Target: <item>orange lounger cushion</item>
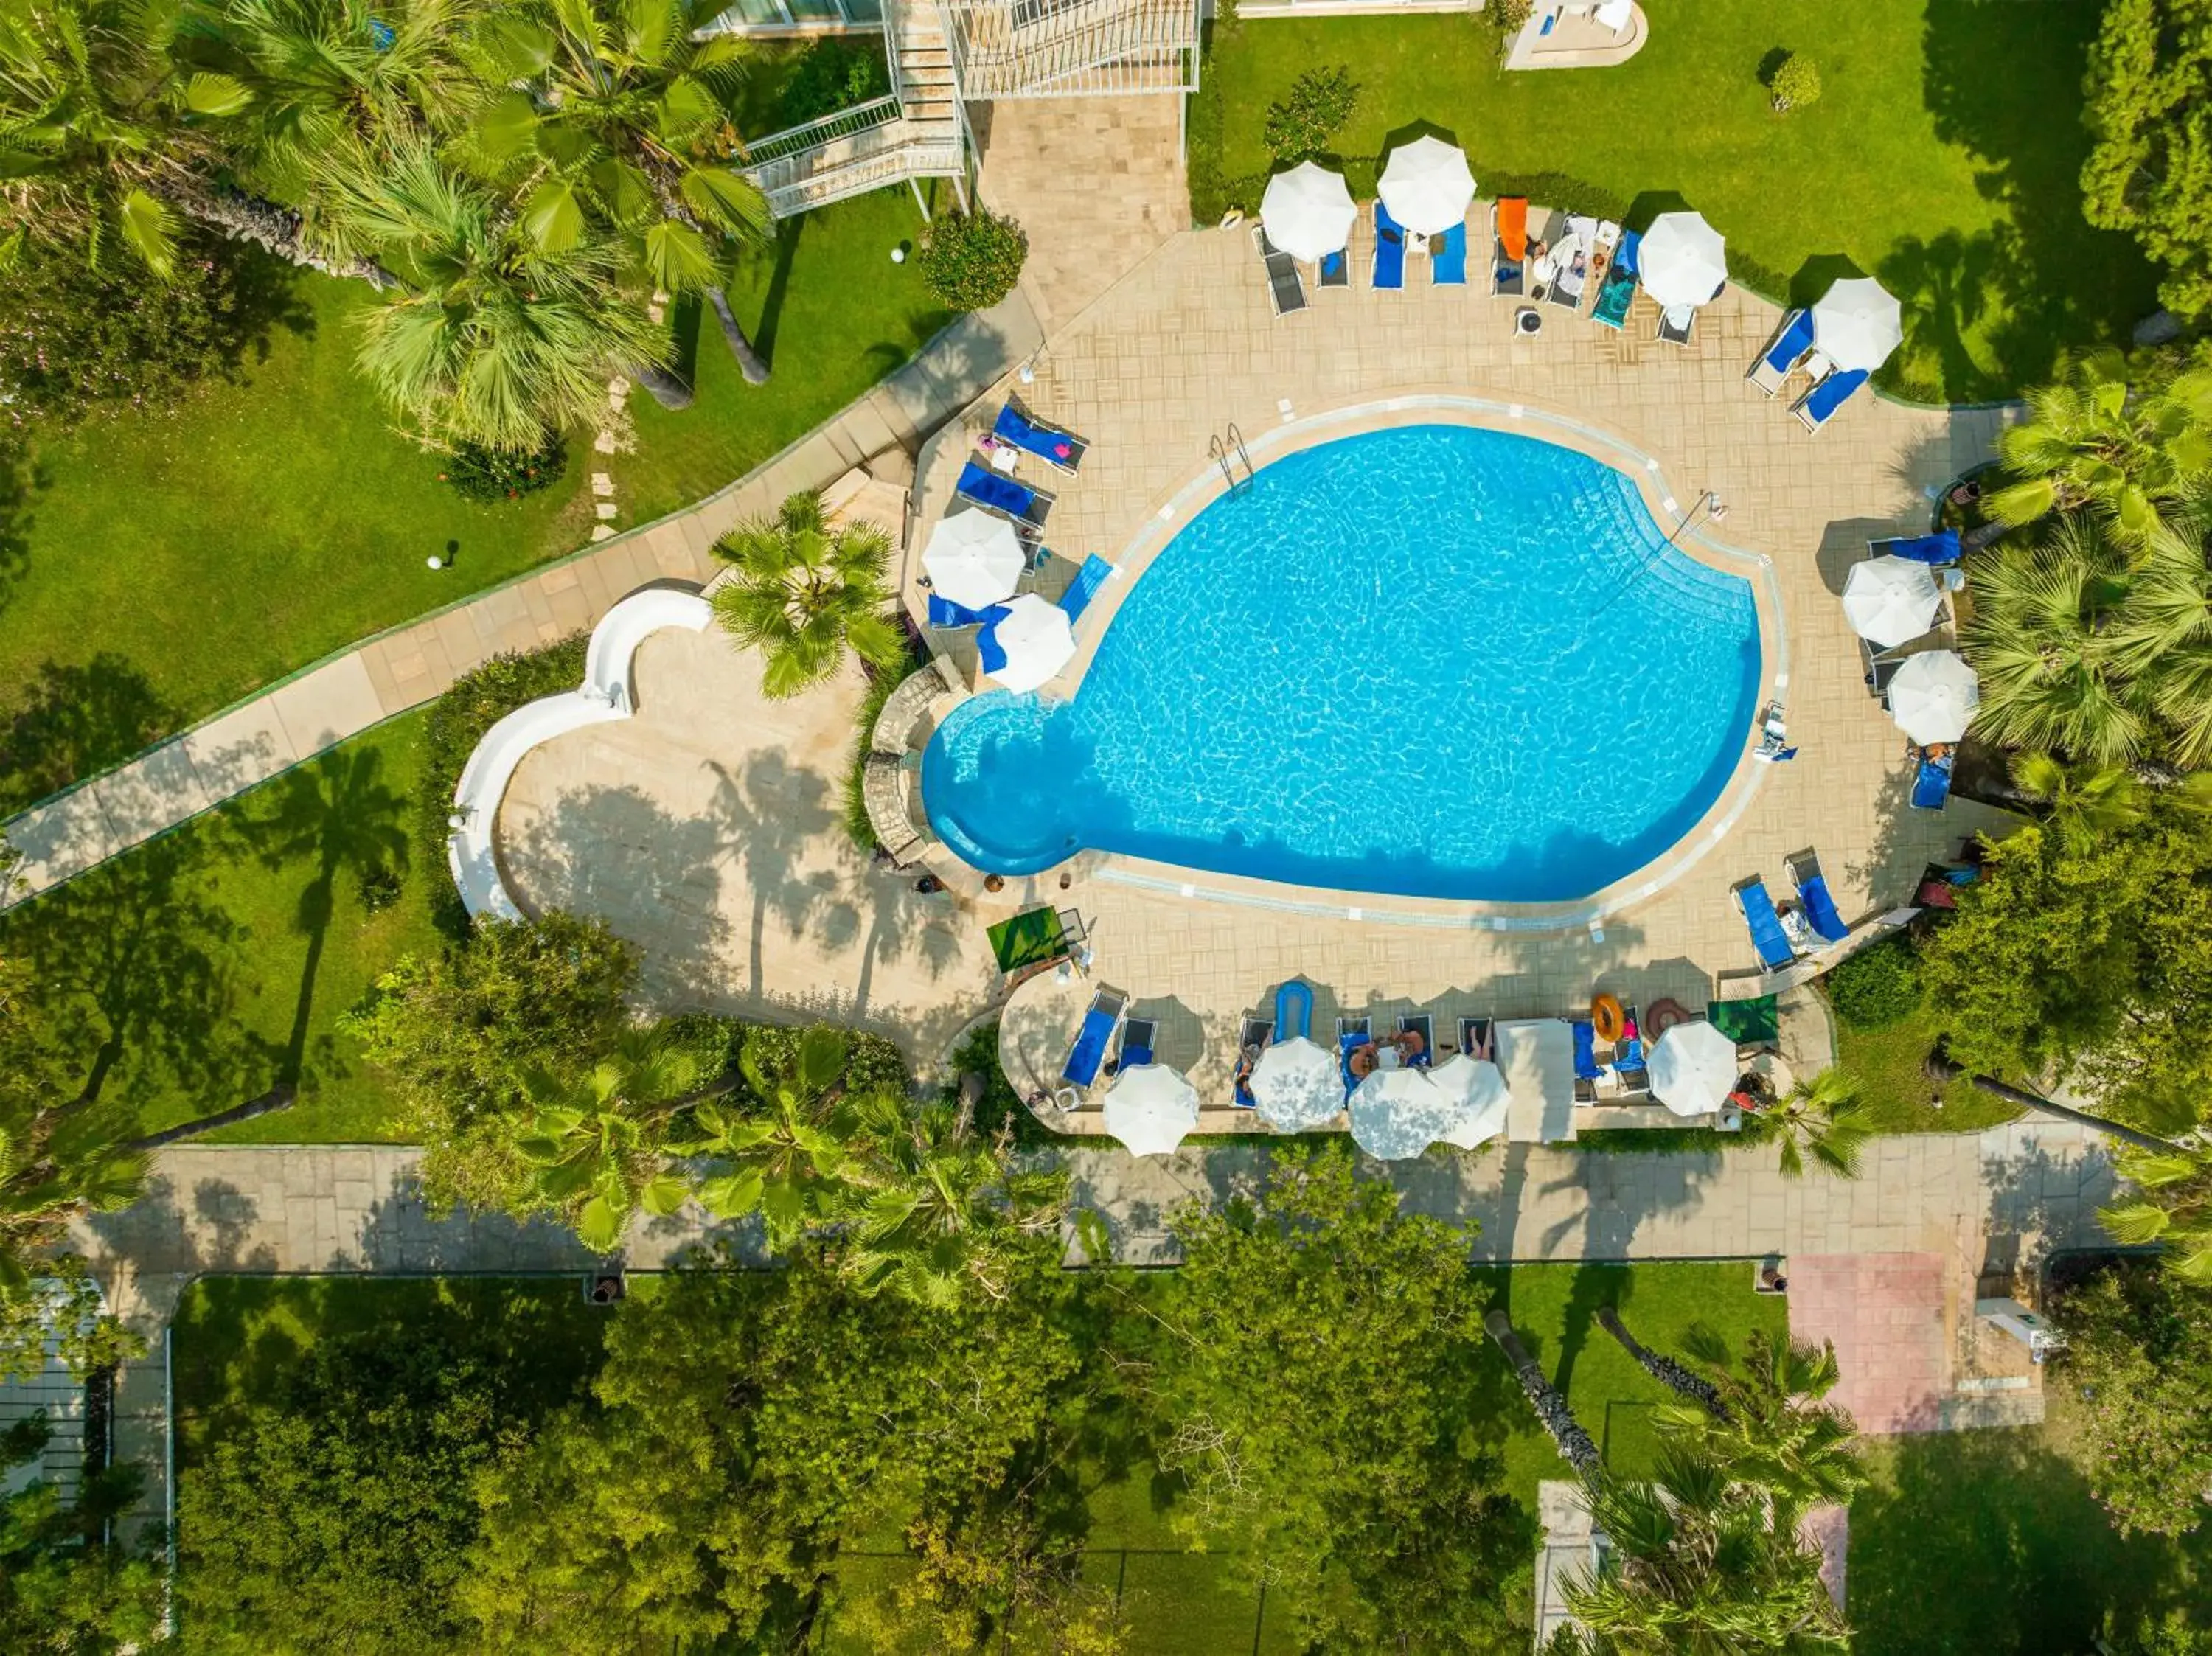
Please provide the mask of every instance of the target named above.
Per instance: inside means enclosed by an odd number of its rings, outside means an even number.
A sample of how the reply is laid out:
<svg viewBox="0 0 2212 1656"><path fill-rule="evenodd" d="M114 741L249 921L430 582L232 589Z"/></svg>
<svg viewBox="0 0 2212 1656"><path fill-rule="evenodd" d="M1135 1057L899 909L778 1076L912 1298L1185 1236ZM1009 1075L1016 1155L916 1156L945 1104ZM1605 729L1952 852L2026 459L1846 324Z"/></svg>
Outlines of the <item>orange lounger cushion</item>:
<svg viewBox="0 0 2212 1656"><path fill-rule="evenodd" d="M1524 197L1504 197L1497 203L1498 234L1508 257L1516 262L1525 258L1528 202Z"/></svg>

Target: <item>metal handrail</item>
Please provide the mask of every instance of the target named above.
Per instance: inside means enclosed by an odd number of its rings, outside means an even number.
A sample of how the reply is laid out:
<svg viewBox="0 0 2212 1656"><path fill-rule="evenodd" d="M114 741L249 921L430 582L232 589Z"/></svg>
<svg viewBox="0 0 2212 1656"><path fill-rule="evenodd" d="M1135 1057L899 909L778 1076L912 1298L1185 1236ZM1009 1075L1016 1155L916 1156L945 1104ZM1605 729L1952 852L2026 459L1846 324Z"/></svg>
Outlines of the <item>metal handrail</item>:
<svg viewBox="0 0 2212 1656"><path fill-rule="evenodd" d="M851 136L900 118L902 108L895 93L746 143L747 165L757 167L838 139Z"/></svg>
<svg viewBox="0 0 2212 1656"><path fill-rule="evenodd" d="M1230 422L1225 429L1228 439L1233 444L1238 457L1244 465L1247 476L1247 486L1256 480L1256 470L1250 458L1239 428L1234 422Z"/></svg>

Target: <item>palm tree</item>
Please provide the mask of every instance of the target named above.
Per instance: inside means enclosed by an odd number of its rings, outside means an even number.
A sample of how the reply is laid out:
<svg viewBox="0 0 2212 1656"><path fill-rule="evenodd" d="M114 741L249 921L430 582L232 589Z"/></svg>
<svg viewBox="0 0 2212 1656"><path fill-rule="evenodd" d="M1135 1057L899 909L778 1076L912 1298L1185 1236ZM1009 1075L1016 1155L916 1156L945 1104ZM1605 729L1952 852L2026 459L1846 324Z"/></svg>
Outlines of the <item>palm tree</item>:
<svg viewBox="0 0 2212 1656"><path fill-rule="evenodd" d="M2090 507L2132 543L2147 538L2160 523L2161 513L2201 498L2212 477L2212 437L2204 426L2212 379L2201 373L2185 373L2159 391L2131 395L2120 353L2106 349L2079 359L2065 379L2028 393L2029 419L2001 434L1998 454L2018 481L1994 493L1990 504L1997 519L2017 526L2052 513Z"/></svg>
<svg viewBox="0 0 2212 1656"><path fill-rule="evenodd" d="M556 253L536 246L496 197L444 169L428 144L417 142L380 155L359 152L332 170L330 228L342 247L375 250L397 268L404 285L365 317L358 363L389 403L434 438L511 451L535 450L548 429L586 423L603 412L609 377L663 357L668 341L615 282L623 263L619 248L605 238L586 237Z"/></svg>
<svg viewBox="0 0 2212 1656"><path fill-rule="evenodd" d="M703 1178L696 1192L702 1206L719 1218L735 1219L758 1211L764 1216L770 1249L781 1252L812 1227L841 1220L856 1192L848 1143L858 1125L837 1088L849 1049L844 1036L833 1028L817 1025L803 1033L788 1071L772 1075L762 1060L760 1046L749 1040L740 1056L740 1071L756 1095L768 1101L758 1113L738 1113L712 1104L701 1104L691 1114L696 1137L672 1149L678 1155L707 1158L726 1164L730 1170Z"/></svg>
<svg viewBox="0 0 2212 1656"><path fill-rule="evenodd" d="M2084 855L2106 838L2140 820L2144 811L2140 785L2130 771L2118 766L2099 769L2068 766L2048 753L2029 752L2016 755L2011 769L2014 786L2025 798L2045 807L2046 827L2070 854Z"/></svg>
<svg viewBox="0 0 2212 1656"><path fill-rule="evenodd" d="M1589 1487L1595 1488L1603 1478L1602 1459L1595 1443L1576 1419L1565 1397L1553 1386L1520 1339L1505 1312L1495 1308L1485 1314L1484 1327L1505 1356L1540 1421L1561 1455Z"/></svg>
<svg viewBox="0 0 2212 1656"><path fill-rule="evenodd" d="M1628 1330L1613 1307L1600 1307L1595 1319L1625 1349L1639 1367L1659 1383L1717 1416L1725 1410L1718 1390L1708 1380L1671 1357L1644 1346Z"/></svg>
<svg viewBox="0 0 2212 1656"><path fill-rule="evenodd" d="M1931 1082L1941 1087L1963 1078L1984 1092L2021 1108L2086 1127L2153 1156L2186 1155L2191 1152L2184 1146L2115 1121L2066 1106L2044 1096L1984 1073L1970 1073L1952 1058L1941 1042L1923 1060L1923 1074Z"/></svg>
<svg viewBox="0 0 2212 1656"><path fill-rule="evenodd" d="M748 383L764 383L769 369L735 322L722 287L729 249L764 242L770 219L762 192L730 165L743 149L729 112L753 49L739 35L702 31L722 9L720 0L562 0L542 9L501 15L478 30L477 45L487 81L509 88L488 106L470 131L470 153L521 201L524 227L545 252L562 252L594 224L621 238L656 288L706 295Z"/></svg>
<svg viewBox="0 0 2212 1656"><path fill-rule="evenodd" d="M1003 1298L1012 1259L1020 1247L1047 1234L1056 1237L1066 1205L1066 1176L1057 1172L1012 1170L995 1148L976 1136L961 1112L947 1103L915 1107L905 1099L883 1095L860 1101L856 1113L868 1152L868 1179L878 1186L860 1211L843 1269L860 1293L870 1296L889 1289L924 1307L950 1306L971 1285L994 1299Z"/></svg>
<svg viewBox="0 0 2212 1656"><path fill-rule="evenodd" d="M1849 1647L1848 1630L1820 1577L1820 1558L1802 1544L1794 1529L1777 1526L1765 1502L1723 1462L1679 1444L1663 1450L1653 1479L1604 1483L1591 1493L1591 1515L1610 1544L1594 1575L1566 1584L1567 1605L1582 1625L1580 1648L1608 1656L1740 1656L1747 1652L1797 1653Z"/></svg>
<svg viewBox="0 0 2212 1656"><path fill-rule="evenodd" d="M906 645L887 611L891 596L885 578L890 537L875 525L849 524L833 530L824 523L817 495L802 493L787 498L775 518L743 523L717 543L714 553L735 573L711 595L720 625L742 646L760 648L764 658L763 692L774 700L796 695L833 677L843 664L848 649L872 665L889 667L902 662Z"/></svg>
<svg viewBox="0 0 2212 1656"><path fill-rule="evenodd" d="M1874 1131L1858 1113L1856 1083L1838 1070L1831 1067L1774 1103L1743 1114L1742 1134L1747 1142L1775 1142L1780 1145L1780 1170L1790 1178L1802 1175L1808 1156L1830 1171L1845 1178L1856 1178L1860 1155Z"/></svg>
<svg viewBox="0 0 2212 1656"><path fill-rule="evenodd" d="M659 1131L697 1076L696 1062L651 1031L627 1031L613 1053L574 1081L563 1081L539 1070L524 1077L524 1089L534 1109L515 1139L516 1153L533 1168L536 1193L574 1223L581 1241L598 1252L616 1247L637 1207L659 1216L676 1212L690 1191L685 1180L667 1169Z"/></svg>
<svg viewBox="0 0 2212 1656"><path fill-rule="evenodd" d="M2076 515L2062 520L2051 535L2033 546L2010 545L1977 564L1974 573L1975 612L1963 635L1964 650L1980 678L1980 705L1974 719L1978 734L2000 744L2063 753L2077 761L2103 766L2124 763L2141 751L2148 732L2142 694L2121 670L2114 655L2115 615L2129 591L2126 563L2088 517Z"/></svg>
<svg viewBox="0 0 2212 1656"><path fill-rule="evenodd" d="M2185 767L2199 769L2212 764L2212 569L2208 569L2202 527L2189 524L2160 527L2138 555L2110 644L2112 664L2134 680L2172 736L2171 757Z"/></svg>
<svg viewBox="0 0 2212 1656"><path fill-rule="evenodd" d="M2118 1171L2138 1187L2140 1198L2100 1209L2099 1217L2107 1230L2123 1246L2162 1246L2168 1267L2186 1282L2202 1287L2212 1287L2212 1145L2198 1143L2154 1152L2135 1147L2121 1151L2117 1159Z"/></svg>
<svg viewBox="0 0 2212 1656"><path fill-rule="evenodd" d="M1807 1510L1820 1502L1847 1503L1865 1481L1865 1471L1855 1451L1856 1428L1848 1412L1825 1402L1841 1378L1832 1342L1818 1346L1754 1331L1738 1360L1723 1338L1702 1325L1692 1325L1684 1336L1684 1350L1701 1368L1718 1401L1716 1407L1663 1406L1654 1417L1659 1429L1723 1465L1736 1480L1756 1486L1772 1507L1774 1528L1792 1530Z"/></svg>

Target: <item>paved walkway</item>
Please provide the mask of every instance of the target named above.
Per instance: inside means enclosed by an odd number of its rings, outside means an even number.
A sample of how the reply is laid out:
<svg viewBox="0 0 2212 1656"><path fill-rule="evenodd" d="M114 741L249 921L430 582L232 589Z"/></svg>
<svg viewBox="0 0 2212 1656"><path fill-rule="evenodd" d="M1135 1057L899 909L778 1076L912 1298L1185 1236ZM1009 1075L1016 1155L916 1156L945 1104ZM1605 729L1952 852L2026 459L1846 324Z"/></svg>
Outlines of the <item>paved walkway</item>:
<svg viewBox="0 0 2212 1656"><path fill-rule="evenodd" d="M49 889L387 719L435 698L457 678L501 652L532 649L590 626L621 597L657 579L702 581L713 573L712 543L738 518L770 508L792 491L824 487L850 468L894 446L915 450L924 437L1039 346L1042 331L1026 296L1018 292L996 309L964 318L869 393L749 474L685 511L592 547L323 661L110 772L31 808L0 827L22 859L15 901Z"/></svg>

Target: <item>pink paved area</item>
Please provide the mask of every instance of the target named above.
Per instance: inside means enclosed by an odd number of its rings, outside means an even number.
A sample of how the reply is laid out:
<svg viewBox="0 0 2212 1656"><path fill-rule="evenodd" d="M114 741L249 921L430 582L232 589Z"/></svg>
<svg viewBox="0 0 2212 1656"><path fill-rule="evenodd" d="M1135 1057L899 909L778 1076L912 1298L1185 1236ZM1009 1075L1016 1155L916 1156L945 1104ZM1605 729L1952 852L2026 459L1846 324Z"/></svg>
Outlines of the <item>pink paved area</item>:
<svg viewBox="0 0 2212 1656"><path fill-rule="evenodd" d="M1940 1430L1942 1397L1948 1387L1948 1338L1946 1317L1947 1267L1942 1257L1931 1253L1793 1256L1788 1262L1790 1331L1796 1340L1833 1342L1843 1377L1830 1400L1850 1410L1863 1433L1881 1434Z"/></svg>

